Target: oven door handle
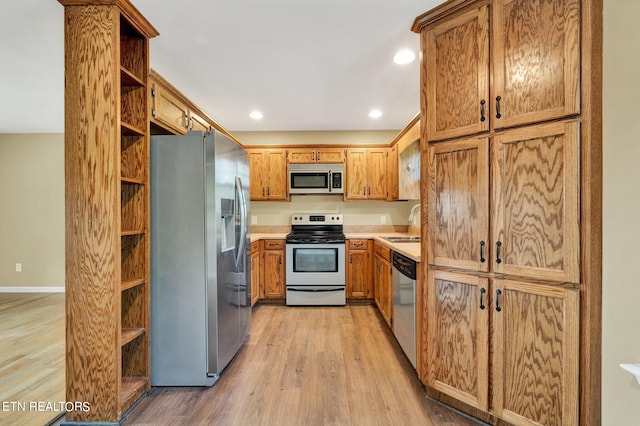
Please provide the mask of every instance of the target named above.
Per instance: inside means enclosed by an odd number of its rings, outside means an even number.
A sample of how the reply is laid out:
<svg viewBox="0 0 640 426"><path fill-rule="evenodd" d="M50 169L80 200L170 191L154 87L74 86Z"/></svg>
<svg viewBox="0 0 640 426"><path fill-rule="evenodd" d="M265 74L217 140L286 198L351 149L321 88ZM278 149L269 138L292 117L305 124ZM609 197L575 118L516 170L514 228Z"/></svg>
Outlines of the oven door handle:
<svg viewBox="0 0 640 426"><path fill-rule="evenodd" d="M324 289L306 289L291 287L287 287L286 291L305 292L309 292L313 293L322 292L330 292L341 291L345 291L345 287L339 287Z"/></svg>

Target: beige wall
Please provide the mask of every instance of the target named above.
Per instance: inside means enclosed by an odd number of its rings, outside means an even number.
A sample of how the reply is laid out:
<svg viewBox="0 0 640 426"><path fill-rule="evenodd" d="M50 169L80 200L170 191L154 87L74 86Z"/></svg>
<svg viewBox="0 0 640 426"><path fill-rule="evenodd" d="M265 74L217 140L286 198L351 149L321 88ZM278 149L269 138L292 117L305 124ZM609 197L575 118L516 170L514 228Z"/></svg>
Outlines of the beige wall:
<svg viewBox="0 0 640 426"><path fill-rule="evenodd" d="M604 2L603 150L603 277L602 416L604 426L640 424L640 386L633 376L619 368L619 363L640 363L640 274L637 267L640 254L640 87L638 80L640 76L640 3L636 0L608 0Z"/></svg>
<svg viewBox="0 0 640 426"><path fill-rule="evenodd" d="M0 134L0 197L2 201L0 209L0 287L64 287L65 279L64 246L64 134ZM15 272L15 263L22 263L22 273Z"/></svg>

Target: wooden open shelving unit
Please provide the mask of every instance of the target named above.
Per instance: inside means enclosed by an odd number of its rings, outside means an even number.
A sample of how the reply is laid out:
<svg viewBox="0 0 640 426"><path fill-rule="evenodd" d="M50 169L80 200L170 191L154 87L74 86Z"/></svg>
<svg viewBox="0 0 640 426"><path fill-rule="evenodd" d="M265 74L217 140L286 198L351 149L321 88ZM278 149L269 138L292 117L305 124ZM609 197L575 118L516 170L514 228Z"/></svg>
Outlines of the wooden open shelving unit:
<svg viewBox="0 0 640 426"><path fill-rule="evenodd" d="M159 34L128 0L58 0L65 8L65 192L66 216L66 400L89 402L91 410L68 412L65 419L71 422L118 422L127 409L150 388L149 333L150 302L149 203L149 112L148 104L149 39Z"/></svg>

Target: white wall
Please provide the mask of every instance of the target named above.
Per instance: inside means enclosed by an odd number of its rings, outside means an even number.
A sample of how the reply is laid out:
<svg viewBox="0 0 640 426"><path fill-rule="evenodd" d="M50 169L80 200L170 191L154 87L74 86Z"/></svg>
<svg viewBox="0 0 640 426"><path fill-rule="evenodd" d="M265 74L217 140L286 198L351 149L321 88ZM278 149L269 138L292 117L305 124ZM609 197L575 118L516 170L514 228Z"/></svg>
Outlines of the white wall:
<svg viewBox="0 0 640 426"><path fill-rule="evenodd" d="M603 326L602 357L602 424L611 426L640 424L640 386L630 374L619 368L619 363L640 363L640 273L637 268L640 258L640 81L640 2L636 0L604 0L603 151Z"/></svg>
<svg viewBox="0 0 640 426"><path fill-rule="evenodd" d="M64 187L64 134L0 134L0 291L9 287L19 287L23 290L27 287L56 287L63 288L65 284L65 252ZM22 273L15 272L15 263L22 263Z"/></svg>

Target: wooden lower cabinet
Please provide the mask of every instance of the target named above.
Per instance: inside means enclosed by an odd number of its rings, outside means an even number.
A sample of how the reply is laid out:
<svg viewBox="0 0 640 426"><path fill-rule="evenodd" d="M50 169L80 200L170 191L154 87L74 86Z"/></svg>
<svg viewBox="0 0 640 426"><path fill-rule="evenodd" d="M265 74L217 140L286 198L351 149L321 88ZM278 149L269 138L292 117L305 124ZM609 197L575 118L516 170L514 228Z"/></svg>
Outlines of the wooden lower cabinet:
<svg viewBox="0 0 640 426"><path fill-rule="evenodd" d="M284 240L264 240L263 261L263 270L264 295L265 299L281 299L285 298L285 261Z"/></svg>
<svg viewBox="0 0 640 426"><path fill-rule="evenodd" d="M579 323L579 294L577 290L559 286L494 279L460 273L432 270L428 274L427 321L429 347L427 353L427 385L468 405L490 413L515 425L578 425ZM489 389L493 398L489 402Z"/></svg>
<svg viewBox="0 0 640 426"><path fill-rule="evenodd" d="M390 259L390 249L387 248L377 243L374 243L374 282L375 302L379 310L389 327L393 329L393 311L393 302L392 298L393 292L391 276L392 271Z"/></svg>
<svg viewBox="0 0 640 426"><path fill-rule="evenodd" d="M471 406L484 411L488 410L489 326L489 309L487 303L488 280L470 275L437 271L430 271L427 290L427 319L428 345L427 384L437 390L447 394ZM480 305L481 294L485 295Z"/></svg>
<svg viewBox="0 0 640 426"><path fill-rule="evenodd" d="M347 299L372 299L374 292L371 272L372 248L372 240L348 240L347 245L346 285L346 295Z"/></svg>
<svg viewBox="0 0 640 426"><path fill-rule="evenodd" d="M261 284L261 279L262 275L261 270L261 241L256 241L251 244L250 269L251 277L251 306L253 306L259 299L263 297L261 294L261 290L263 287Z"/></svg>

